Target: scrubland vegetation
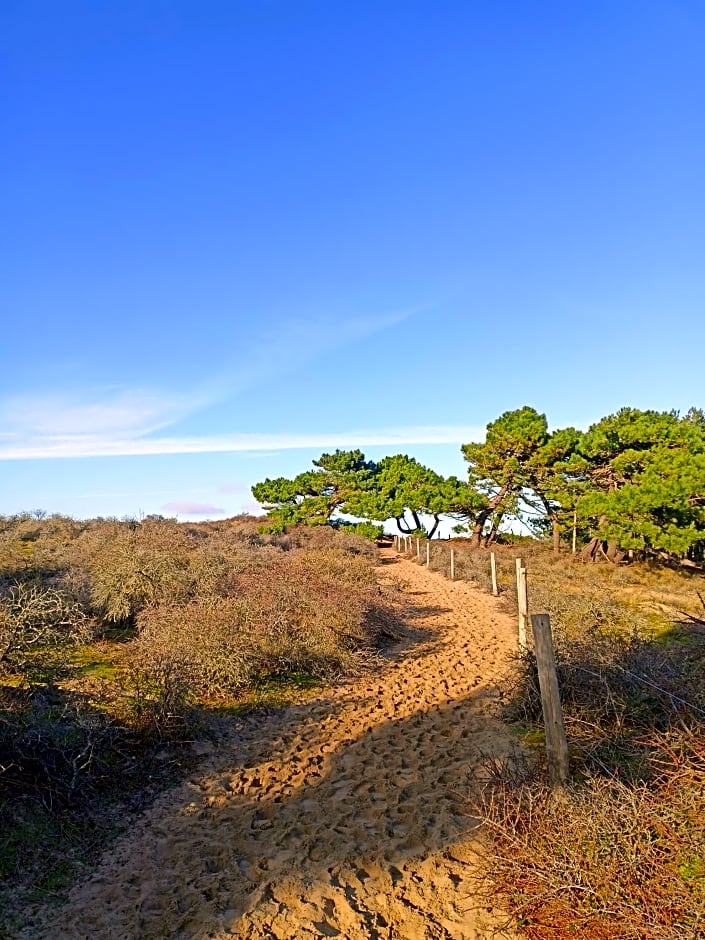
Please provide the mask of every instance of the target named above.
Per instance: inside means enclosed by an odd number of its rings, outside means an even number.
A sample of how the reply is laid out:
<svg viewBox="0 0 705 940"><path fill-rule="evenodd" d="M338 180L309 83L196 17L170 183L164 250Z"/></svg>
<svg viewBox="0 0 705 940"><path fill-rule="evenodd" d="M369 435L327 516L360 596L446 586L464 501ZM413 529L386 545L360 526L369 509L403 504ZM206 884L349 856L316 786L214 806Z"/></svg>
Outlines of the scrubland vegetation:
<svg viewBox="0 0 705 940"><path fill-rule="evenodd" d="M259 535L256 520L245 518L191 526L153 517L140 522L107 520L80 522L64 517L24 514L0 519L0 875L7 889L36 900L69 884L80 858L89 860L126 812L146 805L160 789L179 779L194 760L192 742L213 732L213 718L260 702L279 703L299 690L368 669L381 635L390 635L390 599L382 596L375 577L376 549L371 541L330 529L296 529L286 534Z"/></svg>
<svg viewBox="0 0 705 940"><path fill-rule="evenodd" d="M248 518L192 525L156 518L122 522L24 514L0 520L0 875L12 889L34 899L61 889L75 876L77 857L91 858L125 811L142 807L194 762L192 741L211 732L211 717L360 672L374 664L376 645L394 634L391 598L381 595L375 572L380 521L394 519L400 532L430 538L448 515L468 538L455 540L456 576L490 589L488 546L496 550L504 602L515 610L514 559L520 553L528 569L530 610L551 613L572 769L570 784L558 792L547 788L536 664L531 650L517 658L502 690L502 716L516 727L522 746L515 761L488 767L488 782L477 808L491 837L489 874L494 898L500 896L528 937L669 939L705 936L705 417L697 408L684 415L623 409L582 433L570 428L548 433L546 417L525 406L488 424L485 443L463 445L469 481L442 477L404 454L369 462L360 451L334 452L294 479L265 480L252 489L270 513L264 524ZM448 542L430 541L431 567L448 571ZM512 539L502 528L520 517L535 538Z"/></svg>
<svg viewBox="0 0 705 940"><path fill-rule="evenodd" d="M702 571L675 569L660 563L588 564L568 554L556 555L544 544L523 539L507 544L494 544L503 599L513 613L516 609L514 558L521 556L528 570L530 610L550 611L572 772L569 786L557 792L547 786L542 712L535 659L531 651L516 658L502 690L501 715L517 729L523 747L515 761L488 766L488 782L476 810L486 822L492 897L501 896L528 938L562 937L673 940L705 935L705 632L704 577ZM491 591L489 553L455 540L456 574ZM431 567L448 572L449 542L436 542L431 553Z"/></svg>
<svg viewBox="0 0 705 940"><path fill-rule="evenodd" d="M551 613L573 774L570 785L558 794L545 787L540 704L535 659L530 652L518 660L504 690L504 717L516 723L528 748L520 761L493 769L481 812L495 840L490 876L494 887L529 937L679 938L705 936L705 607L701 601L705 552L705 415L695 407L685 415L624 408L583 431L568 427L549 432L546 416L526 407L505 413L487 425L485 441L461 446L468 465L468 482L441 477L402 454L371 463L359 452L324 454L310 470L293 479L264 480L253 492L268 508L274 529L291 518L317 525L345 511L370 521L394 518L401 533L432 538L444 513L470 538L458 545L457 574L489 588L489 562L481 546L497 547L507 603L515 609L513 558L520 552L528 563L530 610ZM505 552L500 545L503 528L517 519L537 537ZM431 564L448 570L448 552L436 542Z"/></svg>

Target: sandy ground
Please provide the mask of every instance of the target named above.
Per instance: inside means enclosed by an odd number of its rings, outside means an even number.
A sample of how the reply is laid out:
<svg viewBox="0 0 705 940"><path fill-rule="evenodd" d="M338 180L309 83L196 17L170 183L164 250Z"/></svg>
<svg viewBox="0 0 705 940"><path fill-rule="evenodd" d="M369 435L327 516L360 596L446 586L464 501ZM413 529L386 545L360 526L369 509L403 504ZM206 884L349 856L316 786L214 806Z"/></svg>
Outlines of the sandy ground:
<svg viewBox="0 0 705 940"><path fill-rule="evenodd" d="M106 855L90 879L75 888L63 908L47 911L22 934L26 938L90 938L94 940L155 940L163 938L325 938L417 940L463 940L513 936L501 914L478 901L476 883L480 873L475 819L468 813L465 797L476 786L483 758L507 755L512 747L505 728L487 714L495 682L516 642L514 620L501 611L495 599L386 551L381 577L401 581L410 601L410 635L374 679L363 679L268 716L250 715L234 721L231 732L205 756L196 777L161 797Z"/></svg>

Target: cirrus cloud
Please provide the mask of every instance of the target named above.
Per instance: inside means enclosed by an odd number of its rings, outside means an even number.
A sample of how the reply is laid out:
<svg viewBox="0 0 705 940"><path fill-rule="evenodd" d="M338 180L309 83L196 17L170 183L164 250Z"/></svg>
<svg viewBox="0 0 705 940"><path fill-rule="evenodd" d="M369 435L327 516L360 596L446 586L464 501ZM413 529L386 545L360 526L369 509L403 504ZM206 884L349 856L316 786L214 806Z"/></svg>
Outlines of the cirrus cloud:
<svg viewBox="0 0 705 940"><path fill-rule="evenodd" d="M0 438L0 460L163 455L171 454L225 453L273 454L282 450L344 448L375 446L392 447L417 444L459 444L484 439L484 428L475 426L407 426L394 428L343 430L328 432L239 433L227 435L210 435L185 437L76 435L66 438L54 438L28 439L21 441Z"/></svg>

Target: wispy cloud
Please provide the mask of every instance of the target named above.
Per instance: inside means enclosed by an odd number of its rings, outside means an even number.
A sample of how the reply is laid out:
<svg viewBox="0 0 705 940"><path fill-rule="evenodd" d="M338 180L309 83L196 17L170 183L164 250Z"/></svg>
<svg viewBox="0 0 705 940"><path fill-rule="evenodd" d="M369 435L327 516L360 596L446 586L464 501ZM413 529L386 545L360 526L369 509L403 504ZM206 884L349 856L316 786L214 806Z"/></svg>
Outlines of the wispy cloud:
<svg viewBox="0 0 705 940"><path fill-rule="evenodd" d="M281 319L271 326L260 327L257 331L242 336L241 345L237 352L237 358L224 369L220 370L203 385L203 394L214 401L227 399L251 388L268 382L273 378L306 370L313 362L338 353L350 345L400 324L415 315L430 309L430 305L424 304L370 315L337 317L311 314L289 319Z"/></svg>
<svg viewBox="0 0 705 940"><path fill-rule="evenodd" d="M468 429L433 427L309 434L243 434L203 436L167 436L162 433L182 420L219 402L234 398L247 389L272 377L304 367L316 358L335 353L354 342L403 322L427 307L420 306L374 316L340 318L308 316L284 322L268 330L245 337L237 364L194 386L190 391L171 392L145 388L126 389L115 386L15 396L0 400L0 460L38 459L190 453L239 452L253 455L298 448L455 442L468 439Z"/></svg>
<svg viewBox="0 0 705 940"><path fill-rule="evenodd" d="M224 508L208 504L185 500L181 501L173 501L165 503L161 508L166 511L185 515L200 515L204 516L223 515L226 511Z"/></svg>
<svg viewBox="0 0 705 940"><path fill-rule="evenodd" d="M392 447L415 444L454 444L483 439L485 429L475 426L413 426L396 428L344 430L332 432L288 433L247 433L223 435L183 437L107 436L96 434L82 434L63 436L42 436L15 441L0 441L0 460L127 456L239 452L246 453L300 449L329 449L374 446Z"/></svg>
<svg viewBox="0 0 705 940"><path fill-rule="evenodd" d="M117 433L146 434L162 429L202 406L202 399L198 395L170 394L149 389L124 389L110 387L88 389L73 393L63 392L41 395L13 396L0 401L0 425L4 439L13 435L33 435L57 438L96 434L104 435Z"/></svg>

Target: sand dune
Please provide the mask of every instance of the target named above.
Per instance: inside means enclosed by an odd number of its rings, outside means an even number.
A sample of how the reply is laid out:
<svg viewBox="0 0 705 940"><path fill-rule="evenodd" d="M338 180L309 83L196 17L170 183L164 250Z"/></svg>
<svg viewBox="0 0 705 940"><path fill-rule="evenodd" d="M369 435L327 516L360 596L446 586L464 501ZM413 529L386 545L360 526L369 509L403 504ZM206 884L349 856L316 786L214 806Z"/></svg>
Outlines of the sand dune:
<svg viewBox="0 0 705 940"><path fill-rule="evenodd" d="M481 874L477 861L476 821L467 811L465 798L476 784L482 758L507 754L511 746L505 728L487 714L497 676L515 645L514 621L501 611L496 600L387 552L382 577L404 581L413 614L411 636L376 678L357 681L270 716L252 715L238 720L220 744L206 755L196 777L160 798L109 853L88 881L77 886L62 909L44 912L23 936L101 940L156 940L160 938L317 938L324 937L464 940L513 936L499 913L479 904L474 880Z"/></svg>

